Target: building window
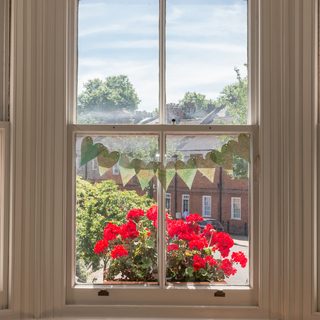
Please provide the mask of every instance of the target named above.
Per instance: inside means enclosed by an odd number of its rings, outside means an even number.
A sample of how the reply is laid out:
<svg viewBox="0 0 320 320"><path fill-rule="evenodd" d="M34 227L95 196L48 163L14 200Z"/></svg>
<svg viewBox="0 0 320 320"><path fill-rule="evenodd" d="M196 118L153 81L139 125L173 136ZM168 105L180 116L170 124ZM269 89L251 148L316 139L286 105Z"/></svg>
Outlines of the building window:
<svg viewBox="0 0 320 320"><path fill-rule="evenodd" d="M241 220L241 198L239 197L232 197L231 200L231 219L236 220Z"/></svg>
<svg viewBox="0 0 320 320"><path fill-rule="evenodd" d="M188 215L190 212L190 195L186 194L183 194L182 197L182 214L184 215Z"/></svg>
<svg viewBox="0 0 320 320"><path fill-rule="evenodd" d="M166 193L166 202L165 207L166 209L170 214L171 210L171 193Z"/></svg>
<svg viewBox="0 0 320 320"><path fill-rule="evenodd" d="M119 175L120 173L119 165L117 162L112 168L112 174L115 175Z"/></svg>
<svg viewBox="0 0 320 320"><path fill-rule="evenodd" d="M211 207L211 196L203 196L202 199L202 213L203 217L210 217L212 216Z"/></svg>

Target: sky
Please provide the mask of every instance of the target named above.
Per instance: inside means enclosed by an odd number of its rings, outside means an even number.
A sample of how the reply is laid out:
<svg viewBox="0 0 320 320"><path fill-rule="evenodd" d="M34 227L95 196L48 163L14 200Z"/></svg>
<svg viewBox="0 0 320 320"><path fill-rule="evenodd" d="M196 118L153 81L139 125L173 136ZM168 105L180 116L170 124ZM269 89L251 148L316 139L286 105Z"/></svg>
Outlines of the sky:
<svg viewBox="0 0 320 320"><path fill-rule="evenodd" d="M166 39L166 103L179 102L188 91L201 93L212 99L217 97L225 85L235 82L236 78L235 67L240 68L242 76L246 76L247 50L247 1L241 0L167 0ZM140 99L139 110L151 111L158 107L159 91L159 39L158 29L159 17L158 0L80 0L79 9L79 40L78 63L78 91L82 92L84 83L90 79L98 78L103 79L109 76L124 74L128 76Z"/></svg>

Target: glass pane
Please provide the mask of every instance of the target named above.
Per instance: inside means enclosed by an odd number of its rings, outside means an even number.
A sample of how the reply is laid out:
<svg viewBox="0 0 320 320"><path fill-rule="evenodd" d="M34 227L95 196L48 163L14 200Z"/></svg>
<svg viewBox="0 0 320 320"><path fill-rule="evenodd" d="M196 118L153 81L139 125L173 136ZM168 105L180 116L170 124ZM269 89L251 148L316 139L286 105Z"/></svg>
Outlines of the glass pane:
<svg viewBox="0 0 320 320"><path fill-rule="evenodd" d="M158 23L159 17L157 0L80 0L79 5L78 52L78 88L77 123L92 124L122 124L157 123L158 115L158 98L159 94L158 83Z"/></svg>
<svg viewBox="0 0 320 320"><path fill-rule="evenodd" d="M167 52L166 70L167 80L167 120L169 124L174 118L176 123L187 124L247 124L248 112L247 49L247 1L241 0L167 0L167 40L166 44Z"/></svg>
<svg viewBox="0 0 320 320"><path fill-rule="evenodd" d="M196 284L211 284L221 283L231 285L249 285L249 223L250 219L249 196L249 170L250 139L248 135L232 136L204 135L168 135L166 141L166 192L171 194L171 198L173 203L171 213L167 215L167 279L169 283L177 285L189 282ZM237 220L232 220L232 201L234 197L240 198L242 205L241 219ZM240 160L246 163L247 170L236 170L235 164Z"/></svg>
<svg viewBox="0 0 320 320"><path fill-rule="evenodd" d="M91 136L77 135L76 140L76 260L76 276L75 283L122 284L156 284L158 279L157 268L157 241L156 220L157 186L156 169L158 165L158 136L149 135L139 136L135 135L99 136Z"/></svg>

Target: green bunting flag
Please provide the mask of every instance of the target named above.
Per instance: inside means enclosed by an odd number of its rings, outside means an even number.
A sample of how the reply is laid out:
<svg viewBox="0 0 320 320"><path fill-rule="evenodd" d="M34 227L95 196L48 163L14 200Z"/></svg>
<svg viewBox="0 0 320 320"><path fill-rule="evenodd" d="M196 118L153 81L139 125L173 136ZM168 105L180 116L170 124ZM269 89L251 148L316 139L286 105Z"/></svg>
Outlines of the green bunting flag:
<svg viewBox="0 0 320 320"><path fill-rule="evenodd" d="M190 190L191 188L197 171L196 160L192 158L191 160L190 158L186 164L180 160L177 161L175 165L177 173L184 182L188 187Z"/></svg>
<svg viewBox="0 0 320 320"><path fill-rule="evenodd" d="M127 168L120 165L119 164L119 169L122 181L123 186L126 186L127 184L136 174L135 170L131 168Z"/></svg>
<svg viewBox="0 0 320 320"><path fill-rule="evenodd" d="M138 179L141 186L141 189L144 190L148 187L150 182L154 176L154 172L153 169L140 169L140 171L136 174Z"/></svg>
<svg viewBox="0 0 320 320"><path fill-rule="evenodd" d="M161 184L166 192L170 184L176 173L175 169L173 168L159 168L157 171L157 176Z"/></svg>

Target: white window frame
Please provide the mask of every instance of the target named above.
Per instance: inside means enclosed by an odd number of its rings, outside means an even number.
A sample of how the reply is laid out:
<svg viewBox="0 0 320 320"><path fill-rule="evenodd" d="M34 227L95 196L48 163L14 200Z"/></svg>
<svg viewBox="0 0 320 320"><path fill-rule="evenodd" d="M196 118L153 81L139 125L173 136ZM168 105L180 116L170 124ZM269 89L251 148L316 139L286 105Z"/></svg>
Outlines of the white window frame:
<svg viewBox="0 0 320 320"><path fill-rule="evenodd" d="M241 197L231 197L231 219L234 220L241 220ZM236 216L235 213L235 206L236 202L239 202L240 206L239 211L239 216Z"/></svg>
<svg viewBox="0 0 320 320"><path fill-rule="evenodd" d="M218 135L237 135L241 133L249 134L251 138L251 157L255 157L258 153L258 133L257 118L258 99L256 90L258 77L258 48L253 45L258 44L257 39L258 34L254 32L249 32L248 37L249 44L253 46L248 58L250 66L248 76L251 90L249 97L251 107L249 111L250 125L192 125L172 125L162 124L150 126L146 125L83 125L75 124L75 108L69 113L68 160L69 175L68 179L71 193L68 197L68 203L67 212L75 212L74 204L75 194L74 185L75 177L74 166L75 160L74 145L77 134L113 135L120 134L154 134L159 136L160 161L164 162L165 141L167 136L172 134L179 135L197 134ZM158 185L158 199L163 199L158 203L160 215L159 219L158 242L159 270L159 290L148 290L148 288L123 288L109 288L113 297L115 292L120 291L123 298L122 303L133 304L142 304L141 296L148 297L149 303L160 301L164 304L170 304L176 296L171 297L170 288L166 284L165 274L162 270L166 270L164 243L165 220L163 214L165 206L165 196L162 188ZM258 228L255 232L253 223L250 233L252 241L250 247L251 253L250 274L250 287L243 287L229 286L225 288L226 296L224 303L230 305L240 303L250 306L257 304L259 264L258 255L253 255L254 250L258 254ZM73 246L75 236L74 232L75 228L74 219L69 214L67 224L67 240L68 244L67 251L67 300L79 304L89 301L95 301L99 304L100 298L96 296L97 285L74 285L74 260L75 254ZM160 108L160 124L166 119L165 112L166 98L165 89L165 45L161 42L165 35L165 0L159 0L160 6L159 42L160 46L159 60L160 72L159 78L160 90L159 102ZM256 175L252 165L250 177L252 188L252 208L258 208L258 198L257 193L259 189L258 179L253 179ZM257 26L258 7L260 3L251 0L248 8L249 24L248 29L252 25ZM199 305L208 305L212 304L207 291L199 290L197 296L192 299L192 303ZM72 88L70 100L70 105L75 107L76 77L69 87ZM75 55L71 55L70 74L75 75ZM105 302L112 305L119 303L118 299L112 298ZM181 294L188 293L189 287L179 289ZM259 220L256 216L254 222L257 228ZM71 23L73 35L76 23ZM191 301L185 300L182 304L189 305ZM216 304L220 303L222 299L214 299ZM147 296L143 295L145 291L149 292ZM75 7L70 11L76 13ZM190 198L189 200L189 212L190 210Z"/></svg>
<svg viewBox="0 0 320 320"><path fill-rule="evenodd" d="M208 195L203 195L202 198L202 216L206 218L212 217L212 196ZM208 216L206 213L206 209L205 202L207 198L209 202L210 212Z"/></svg>
<svg viewBox="0 0 320 320"><path fill-rule="evenodd" d="M182 194L181 210L182 214L186 211L189 213L190 213L190 195L188 194ZM187 201L187 210L185 210L185 207L184 202Z"/></svg>

